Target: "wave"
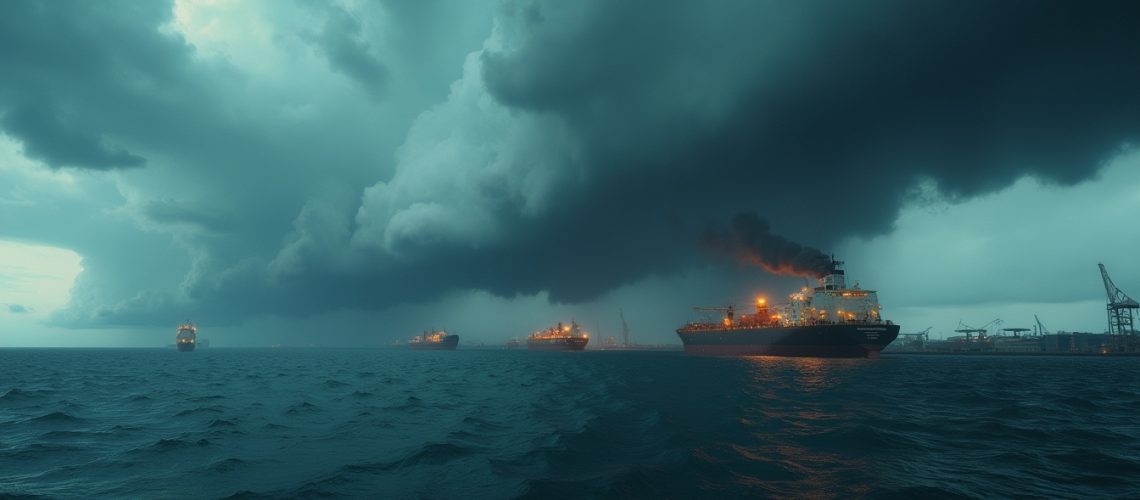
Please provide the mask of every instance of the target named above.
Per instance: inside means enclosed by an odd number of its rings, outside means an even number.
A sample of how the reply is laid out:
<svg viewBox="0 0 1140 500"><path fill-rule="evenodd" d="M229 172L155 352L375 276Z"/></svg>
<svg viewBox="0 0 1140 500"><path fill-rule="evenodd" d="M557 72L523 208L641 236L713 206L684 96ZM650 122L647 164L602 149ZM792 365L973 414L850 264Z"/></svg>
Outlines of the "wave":
<svg viewBox="0 0 1140 500"><path fill-rule="evenodd" d="M415 396L409 396L401 403L387 406L383 409L390 410L403 410L420 409L425 406L423 400Z"/></svg>
<svg viewBox="0 0 1140 500"><path fill-rule="evenodd" d="M198 407L180 411L175 414L176 417L187 416L199 414L214 414L223 413L223 410L217 407Z"/></svg>
<svg viewBox="0 0 1140 500"><path fill-rule="evenodd" d="M287 414L293 415L303 413L310 413L319 412L323 409L316 405L303 400L301 403L295 404L287 408L285 412Z"/></svg>
<svg viewBox="0 0 1140 500"><path fill-rule="evenodd" d="M215 419L208 424L207 428L230 428L238 426L235 421L224 419Z"/></svg>
<svg viewBox="0 0 1140 500"><path fill-rule="evenodd" d="M401 458L395 460L360 464L353 464L342 467L342 471L350 473L370 473L370 474L423 465L442 465L458 459L472 455L479 449L475 447L445 442L429 443L422 446L415 451Z"/></svg>
<svg viewBox="0 0 1140 500"><path fill-rule="evenodd" d="M212 444L208 439L189 440L178 438L162 438L148 446L136 449L135 451L163 453L199 447L206 447Z"/></svg>
<svg viewBox="0 0 1140 500"><path fill-rule="evenodd" d="M43 390L25 390L14 387L5 392L0 398L0 402L14 402L27 401L42 398L44 394L49 391Z"/></svg>
<svg viewBox="0 0 1140 500"><path fill-rule="evenodd" d="M1047 458L1078 470L1119 477L1135 476L1140 474L1140 459L1117 456L1093 449L1079 449L1046 455Z"/></svg>
<svg viewBox="0 0 1140 500"><path fill-rule="evenodd" d="M40 416L31 418L25 421L27 422L44 423L73 423L82 422L84 419L74 416L62 411L56 411Z"/></svg>
<svg viewBox="0 0 1140 500"><path fill-rule="evenodd" d="M69 455L76 452L85 451L83 447L68 444L50 443L33 443L25 446L13 448L6 450L0 450L0 457L22 460L34 460L45 459ZM4 478L1 474L0 478Z"/></svg>
<svg viewBox="0 0 1140 500"><path fill-rule="evenodd" d="M216 461L207 466L206 470L212 473L221 474L232 472L246 465L246 461L236 458L230 458Z"/></svg>

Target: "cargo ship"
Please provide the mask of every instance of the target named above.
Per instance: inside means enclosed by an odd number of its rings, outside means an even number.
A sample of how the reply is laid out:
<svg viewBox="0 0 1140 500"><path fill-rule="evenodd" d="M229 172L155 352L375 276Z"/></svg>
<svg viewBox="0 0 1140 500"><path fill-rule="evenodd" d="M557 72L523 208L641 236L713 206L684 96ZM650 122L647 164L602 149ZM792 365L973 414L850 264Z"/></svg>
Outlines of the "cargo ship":
<svg viewBox="0 0 1140 500"><path fill-rule="evenodd" d="M560 322L554 327L533 333L527 337L527 346L529 350L558 351L580 351L584 350L589 340L588 334L582 330L576 322L572 321L570 325L564 325Z"/></svg>
<svg viewBox="0 0 1140 500"><path fill-rule="evenodd" d="M189 352L195 349L197 342L197 327L192 323L188 321L185 323L181 324L177 327L176 340L175 344L178 351L185 352Z"/></svg>
<svg viewBox="0 0 1140 500"><path fill-rule="evenodd" d="M758 355L816 357L878 357L881 351L899 335L900 326L882 319L876 291L855 286L848 289L842 263L832 258L830 269L813 288L806 287L790 295L787 303L776 307L769 307L765 298L757 297L755 314L736 315L733 306L693 309L706 312L715 311L723 314L722 320L690 322L677 330L686 353L704 355Z"/></svg>
<svg viewBox="0 0 1140 500"><path fill-rule="evenodd" d="M407 342L407 346L412 349L421 350L456 350L460 336L441 331L426 332L411 339Z"/></svg>

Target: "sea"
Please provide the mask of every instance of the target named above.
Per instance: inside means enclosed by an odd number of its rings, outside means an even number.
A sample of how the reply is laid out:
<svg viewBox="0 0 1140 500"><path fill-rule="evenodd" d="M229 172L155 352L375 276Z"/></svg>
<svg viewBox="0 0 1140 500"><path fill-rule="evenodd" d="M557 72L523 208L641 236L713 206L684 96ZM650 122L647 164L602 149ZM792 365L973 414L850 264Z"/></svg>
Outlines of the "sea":
<svg viewBox="0 0 1140 500"><path fill-rule="evenodd" d="M243 349L214 347L184 354L171 349L0 349L0 498L786 498L1140 498L1140 358L883 355L880 359L738 358L691 357L679 352L474 350L428 352L387 349Z"/></svg>

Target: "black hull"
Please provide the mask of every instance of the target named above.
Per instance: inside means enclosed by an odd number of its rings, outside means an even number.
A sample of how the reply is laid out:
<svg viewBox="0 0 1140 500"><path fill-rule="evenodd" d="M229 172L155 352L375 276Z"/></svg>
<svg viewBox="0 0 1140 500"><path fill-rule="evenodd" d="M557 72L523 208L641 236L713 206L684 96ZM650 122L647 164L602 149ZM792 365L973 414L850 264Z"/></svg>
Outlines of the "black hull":
<svg viewBox="0 0 1140 500"><path fill-rule="evenodd" d="M677 330L687 354L722 356L759 355L801 357L841 357L846 358L877 357L884 348L897 338L900 329L899 325L818 325L798 327L717 329L703 330Z"/></svg>
<svg viewBox="0 0 1140 500"><path fill-rule="evenodd" d="M178 342L176 345L178 351L183 352L190 352L195 350L195 343L184 343Z"/></svg>
<svg viewBox="0 0 1140 500"><path fill-rule="evenodd" d="M439 342L408 342L408 348L415 350L454 350L458 347L459 335L448 335Z"/></svg>
<svg viewBox="0 0 1140 500"><path fill-rule="evenodd" d="M545 339L527 339L527 347L529 350L542 351L583 351L588 343L589 338L575 337L569 337L565 338Z"/></svg>

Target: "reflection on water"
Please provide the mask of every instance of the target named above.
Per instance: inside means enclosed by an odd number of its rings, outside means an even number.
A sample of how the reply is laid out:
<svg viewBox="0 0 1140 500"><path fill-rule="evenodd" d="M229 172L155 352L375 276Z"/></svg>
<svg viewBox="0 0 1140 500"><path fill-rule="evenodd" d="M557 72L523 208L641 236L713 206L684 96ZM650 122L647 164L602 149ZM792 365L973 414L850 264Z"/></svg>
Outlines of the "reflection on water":
<svg viewBox="0 0 1140 500"><path fill-rule="evenodd" d="M807 445L815 440L849 439L856 447L860 436L846 431L852 421L868 410L855 401L841 401L826 397L827 393L849 383L853 375L876 361L854 359L795 358L761 356L744 358L750 375L744 391L747 397L739 423L746 429L748 438L730 446L736 455L757 465L757 469L736 478L741 485L750 486L777 497L812 491L819 498L832 498L866 494L873 490L877 479L862 453L849 454Z"/></svg>
<svg viewBox="0 0 1140 500"><path fill-rule="evenodd" d="M853 371L857 371L877 362L878 360L838 358L806 358L763 356L743 357L749 364L755 385L774 385L787 390L789 379L799 391L812 392L831 389L837 384L850 379Z"/></svg>

